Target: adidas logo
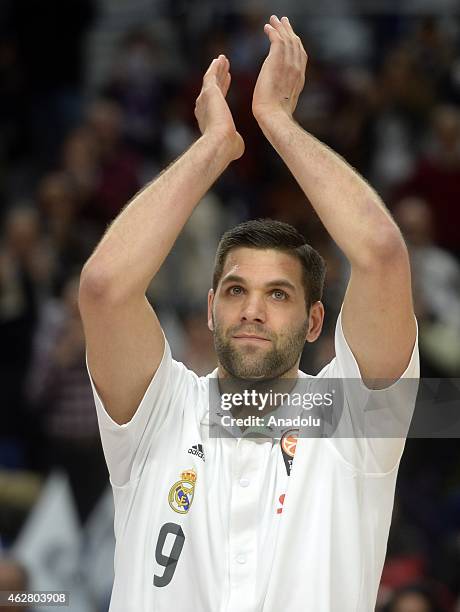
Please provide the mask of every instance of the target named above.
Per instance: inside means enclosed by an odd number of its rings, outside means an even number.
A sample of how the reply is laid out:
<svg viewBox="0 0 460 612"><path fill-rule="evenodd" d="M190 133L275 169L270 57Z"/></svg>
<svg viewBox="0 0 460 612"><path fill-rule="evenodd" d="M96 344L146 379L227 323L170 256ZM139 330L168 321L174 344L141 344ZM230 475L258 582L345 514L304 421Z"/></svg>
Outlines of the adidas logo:
<svg viewBox="0 0 460 612"><path fill-rule="evenodd" d="M202 444L192 445L188 450L188 453L197 456L205 461L204 452Z"/></svg>

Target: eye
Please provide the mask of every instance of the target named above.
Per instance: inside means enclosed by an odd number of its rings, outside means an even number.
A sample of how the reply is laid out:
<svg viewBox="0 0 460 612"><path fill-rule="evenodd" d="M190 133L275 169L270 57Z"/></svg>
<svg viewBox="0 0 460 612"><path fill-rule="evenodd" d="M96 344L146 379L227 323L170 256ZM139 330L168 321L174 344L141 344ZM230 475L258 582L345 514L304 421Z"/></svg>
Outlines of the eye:
<svg viewBox="0 0 460 612"><path fill-rule="evenodd" d="M230 295L237 296L242 295L243 293L243 288L240 286L231 286L228 291Z"/></svg>
<svg viewBox="0 0 460 612"><path fill-rule="evenodd" d="M287 295L283 290L275 289L272 293L273 298L278 301L281 301L286 299L287 297Z"/></svg>

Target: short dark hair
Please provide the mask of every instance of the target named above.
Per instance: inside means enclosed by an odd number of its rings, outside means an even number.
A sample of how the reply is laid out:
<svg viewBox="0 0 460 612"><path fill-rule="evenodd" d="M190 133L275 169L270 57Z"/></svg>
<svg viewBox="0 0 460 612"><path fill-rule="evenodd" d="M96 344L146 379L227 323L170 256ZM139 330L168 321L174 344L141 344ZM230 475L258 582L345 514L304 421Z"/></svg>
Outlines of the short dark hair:
<svg viewBox="0 0 460 612"><path fill-rule="evenodd" d="M290 224L266 218L247 221L241 223L224 233L218 245L215 260L213 278L213 287L214 293L222 276L227 255L231 250L241 247L259 249L274 249L291 255L300 261L303 271L303 280L307 309L308 311L313 303L322 299L323 290L326 271L326 263L319 253L305 241L304 237Z"/></svg>

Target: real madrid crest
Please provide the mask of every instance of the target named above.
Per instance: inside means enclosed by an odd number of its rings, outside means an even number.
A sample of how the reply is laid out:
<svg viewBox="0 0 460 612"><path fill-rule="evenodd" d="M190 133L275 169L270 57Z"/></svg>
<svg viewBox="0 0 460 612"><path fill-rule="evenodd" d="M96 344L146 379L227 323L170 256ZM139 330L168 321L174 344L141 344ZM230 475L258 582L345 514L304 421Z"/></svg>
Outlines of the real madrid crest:
<svg viewBox="0 0 460 612"><path fill-rule="evenodd" d="M198 476L193 468L188 470L184 470L181 474L182 479L178 481L171 487L168 498L169 504L174 511L178 513L184 514L188 512L193 500L196 481Z"/></svg>

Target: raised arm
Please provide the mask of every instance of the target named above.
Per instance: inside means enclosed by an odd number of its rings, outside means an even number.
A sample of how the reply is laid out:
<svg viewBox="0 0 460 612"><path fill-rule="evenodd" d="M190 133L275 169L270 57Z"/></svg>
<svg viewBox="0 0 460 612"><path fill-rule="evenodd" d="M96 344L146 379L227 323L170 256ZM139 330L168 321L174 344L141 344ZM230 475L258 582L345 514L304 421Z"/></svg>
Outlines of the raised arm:
<svg viewBox="0 0 460 612"><path fill-rule="evenodd" d="M378 386L377 378L398 378L405 370L414 346L416 330L412 301L409 260L406 246L398 228L375 191L343 159L301 128L292 117L305 82L305 71L308 59L299 37L294 32L288 19L272 16L264 29L270 41L270 51L262 67L253 95L253 112L264 134L285 162L308 198L331 236L351 263L351 275L343 306L342 320L345 337L358 363L362 377L371 385Z"/></svg>
<svg viewBox="0 0 460 612"><path fill-rule="evenodd" d="M161 360L164 349L163 335L157 318L145 296L145 292L173 245L178 235L199 201L231 161L241 156L244 150L243 140L237 132L225 98L230 85L229 61L222 54L212 62L204 77L202 89L196 103L195 113L202 135L180 158L135 197L116 218L83 268L80 281L79 302L86 337L88 364L98 392L111 417L119 424L128 422L134 414Z"/></svg>

